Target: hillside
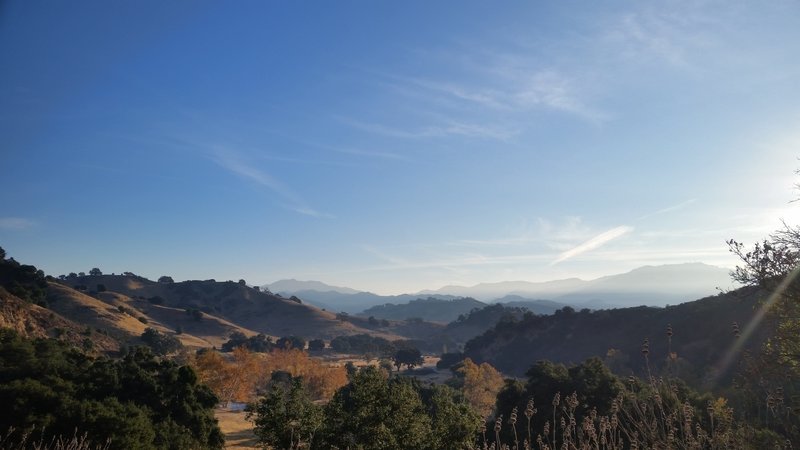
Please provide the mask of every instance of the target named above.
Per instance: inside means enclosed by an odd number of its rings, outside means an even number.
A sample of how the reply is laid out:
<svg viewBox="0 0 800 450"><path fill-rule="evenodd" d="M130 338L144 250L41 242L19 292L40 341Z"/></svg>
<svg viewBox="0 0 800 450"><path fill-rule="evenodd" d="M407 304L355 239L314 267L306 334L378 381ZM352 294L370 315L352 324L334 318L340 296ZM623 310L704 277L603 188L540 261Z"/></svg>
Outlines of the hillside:
<svg viewBox="0 0 800 450"><path fill-rule="evenodd" d="M389 303L372 307L358 314L360 316L367 317L371 316L380 319L403 320L409 318L420 318L426 321L449 323L477 308L482 308L487 305L472 298L460 298L449 300L430 297L425 299L416 299L407 303L397 304Z"/></svg>
<svg viewBox="0 0 800 450"><path fill-rule="evenodd" d="M338 320L334 314L303 303L298 299L292 299L261 291L233 281L219 282L213 280L160 283L132 275L96 275L64 280L64 287L71 286L86 287L98 297L97 301L105 305L130 307L156 324L173 330L180 326L188 333L193 334L208 344L217 345L227 339L232 331L241 331L248 336L257 333L275 336L297 335L309 338L320 338L329 339L335 336L368 332L350 323ZM98 311L99 305L95 304L94 309ZM76 314L81 311L75 310L70 312Z"/></svg>
<svg viewBox="0 0 800 450"><path fill-rule="evenodd" d="M549 300L533 299L527 298L517 295L507 295L494 301L496 302L510 308L525 308L536 314L551 314L567 305Z"/></svg>
<svg viewBox="0 0 800 450"><path fill-rule="evenodd" d="M644 366L641 351L643 339L649 338L650 361L654 370L662 370L669 354L667 328L670 324L674 333L671 342L671 350L677 356L671 367L685 379L701 384L714 371L723 355L736 341L731 329L734 321L743 329L754 315L759 293L751 289L740 289L729 293L665 308L641 307L608 310L576 312L570 308L565 308L550 316L527 315L520 320L504 320L490 330L468 342L465 348L466 355L478 361L487 361L505 373L512 375L522 375L535 361L542 360L570 363L577 363L593 356L605 358L609 366L620 373L642 373ZM766 331L762 328L744 344L746 348L754 348L760 344Z"/></svg>
<svg viewBox="0 0 800 450"><path fill-rule="evenodd" d="M23 300L10 293L0 286L0 328L10 328L26 338L56 338L91 352L117 352L120 347L120 342L103 333L98 333L96 329L89 327L84 323L69 320L50 310Z"/></svg>
<svg viewBox="0 0 800 450"><path fill-rule="evenodd" d="M310 304L329 311L344 312L351 314L356 314L375 306L387 304L401 304L419 299L420 295L412 294L390 295L380 295L369 292L361 292L346 288L333 287L327 288L319 282L301 282L304 284L290 283L284 283L265 286L269 290L285 297L295 296ZM427 297L432 297L445 300L452 300L458 296L436 294ZM280 287L284 285L285 289L276 290L273 286ZM288 289L292 287L301 289Z"/></svg>

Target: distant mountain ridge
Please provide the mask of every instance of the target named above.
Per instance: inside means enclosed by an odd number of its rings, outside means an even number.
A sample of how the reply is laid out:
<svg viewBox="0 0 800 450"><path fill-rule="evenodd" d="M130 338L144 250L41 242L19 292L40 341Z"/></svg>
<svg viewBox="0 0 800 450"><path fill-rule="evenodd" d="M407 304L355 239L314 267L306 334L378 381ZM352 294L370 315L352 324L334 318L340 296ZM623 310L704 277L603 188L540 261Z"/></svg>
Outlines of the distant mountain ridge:
<svg viewBox="0 0 800 450"><path fill-rule="evenodd" d="M468 297L447 300L431 297L426 299L418 299L402 304L394 304L390 303L374 306L362 312L358 316L373 317L380 319L403 320L410 318L421 318L427 321L446 323L452 322L462 315L467 314L474 309L485 308L487 304Z"/></svg>
<svg viewBox="0 0 800 450"><path fill-rule="evenodd" d="M493 301L507 295L516 295L527 298L545 299L566 304L604 303L610 306L636 306L640 305L661 306L666 304L688 301L714 294L718 287L725 288L732 287L729 270L701 263L685 263L655 266L643 266L625 273L606 276L589 281L573 278L543 282L531 282L519 281L492 283L482 283L471 287L457 286L447 286L434 291L422 291L423 294L440 294L444 293L469 296L485 301Z"/></svg>
<svg viewBox="0 0 800 450"><path fill-rule="evenodd" d="M344 287L333 286L319 281L310 280L308 281L304 281L293 279L283 279L270 284L263 286L271 291L276 293L287 292L317 291L320 292L336 292L342 294L355 294L361 292L355 289Z"/></svg>
<svg viewBox="0 0 800 450"><path fill-rule="evenodd" d="M412 294L384 296L368 292L360 292L350 288L343 288L312 281L282 280L266 286L273 292L289 296L294 295L316 306L332 310L358 313L377 305L406 303L417 299L430 297L447 300L468 297L484 302L532 302L530 309L541 314L566 305L576 308L602 309L643 305L652 306L664 306L668 304L677 304L715 294L719 288L724 290L733 288L728 269L699 263L685 263L665 265L640 267L625 273L607 276L588 281L577 278L571 278L542 282L512 281L492 283L482 283L472 286L447 286L434 290L425 290ZM553 303L545 306L544 300Z"/></svg>

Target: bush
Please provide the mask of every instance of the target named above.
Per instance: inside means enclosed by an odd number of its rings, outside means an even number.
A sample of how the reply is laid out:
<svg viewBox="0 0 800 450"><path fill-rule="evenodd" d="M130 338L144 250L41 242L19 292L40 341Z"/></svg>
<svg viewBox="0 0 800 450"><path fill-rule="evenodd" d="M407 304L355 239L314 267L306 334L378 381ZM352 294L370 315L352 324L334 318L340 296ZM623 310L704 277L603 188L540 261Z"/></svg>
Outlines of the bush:
<svg viewBox="0 0 800 450"><path fill-rule="evenodd" d="M158 332L158 331L152 328L148 328L141 334L141 339L147 346L151 348L154 353L158 355L165 355L179 351L183 347L180 341L173 336Z"/></svg>
<svg viewBox="0 0 800 450"><path fill-rule="evenodd" d="M18 433L4 439L3 444L21 440L21 433L36 428L38 440L46 443L55 438L77 435L86 436L87 444L84 448L107 447L125 449L191 449L200 448L221 449L224 440L212 412L218 400L209 389L198 384L193 369L167 361L159 361L145 348L138 348L116 361L104 358L93 359L64 343L50 339L27 340L9 330L0 330L0 403L0 430L16 429Z"/></svg>
<svg viewBox="0 0 800 450"><path fill-rule="evenodd" d="M317 351L325 349L325 343L323 340L319 339L314 339L308 342L308 349L313 351Z"/></svg>

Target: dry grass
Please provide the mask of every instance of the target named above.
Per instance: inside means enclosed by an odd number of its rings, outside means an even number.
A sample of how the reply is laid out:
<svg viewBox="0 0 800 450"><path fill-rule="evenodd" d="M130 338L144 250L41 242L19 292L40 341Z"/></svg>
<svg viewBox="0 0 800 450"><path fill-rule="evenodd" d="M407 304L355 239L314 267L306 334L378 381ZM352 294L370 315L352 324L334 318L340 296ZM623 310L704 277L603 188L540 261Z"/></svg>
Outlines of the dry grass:
<svg viewBox="0 0 800 450"><path fill-rule="evenodd" d="M87 435L78 435L77 430L72 437L57 437L46 441L41 438L37 439L35 434L42 434L40 429L38 433L36 429L27 430L20 433L12 427L9 428L4 436L0 436L0 449L7 450L23 450L27 449L36 450L107 450L110 444L100 445L94 445L88 442Z"/></svg>
<svg viewBox="0 0 800 450"><path fill-rule="evenodd" d="M246 414L242 411L233 411L218 407L215 411L215 416L219 422L220 428L225 436L226 443L224 448L241 449L257 449L262 447L258 446L256 438L253 432L253 424L245 419Z"/></svg>

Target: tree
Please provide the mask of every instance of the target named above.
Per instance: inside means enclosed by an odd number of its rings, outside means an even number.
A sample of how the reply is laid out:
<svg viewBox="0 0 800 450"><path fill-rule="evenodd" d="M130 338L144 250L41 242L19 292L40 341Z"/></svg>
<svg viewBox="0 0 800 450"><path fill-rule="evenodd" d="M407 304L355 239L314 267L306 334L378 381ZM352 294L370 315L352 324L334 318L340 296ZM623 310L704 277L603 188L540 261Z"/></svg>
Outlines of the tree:
<svg viewBox="0 0 800 450"><path fill-rule="evenodd" d="M105 292L106 290L106 288L104 284L97 284L96 290L98 291L96 292Z"/></svg>
<svg viewBox="0 0 800 450"><path fill-rule="evenodd" d="M286 348L304 349L306 344L305 340L301 337L295 336L285 336L287 337L282 337L276 342L277 348Z"/></svg>
<svg viewBox="0 0 800 450"><path fill-rule="evenodd" d="M192 363L197 370L199 379L210 387L217 396L226 404L233 401L250 401L254 396L257 382L263 375L263 368L258 358L251 352L243 347L237 347L233 352L233 357L229 360L225 358L218 352L214 350L207 350L195 356Z"/></svg>
<svg viewBox="0 0 800 450"><path fill-rule="evenodd" d="M418 449L427 447L431 434L431 420L413 381L407 378L388 378L379 369L370 366L361 369L352 376L349 384L340 389L326 406L322 434L322 439L325 447L358 448L379 450L400 449Z"/></svg>
<svg viewBox="0 0 800 450"><path fill-rule="evenodd" d="M94 276L98 276L102 275L102 271L98 268L93 268L89 271L89 275Z"/></svg>
<svg viewBox="0 0 800 450"><path fill-rule="evenodd" d="M497 395L496 412L507 414L516 407L520 411L525 411L528 402L532 400L534 405L551 405L556 395L565 398L574 394L577 410L580 416L589 415L591 408L595 408L598 416L608 415L617 396L623 389L622 382L603 365L602 360L596 357L589 359L578 365L569 367L547 361L539 361L530 368L527 373L528 378L526 383L509 380ZM543 421L536 421L535 431L541 434ZM504 429L505 440L512 437L507 434L510 430Z"/></svg>
<svg viewBox="0 0 800 450"><path fill-rule="evenodd" d="M469 404L484 418L488 417L491 413L494 407L496 398L498 393L504 385L504 381L502 375L493 367L489 363L476 364L469 358L465 358L461 367L456 370L463 378L463 384L462 391Z"/></svg>
<svg viewBox="0 0 800 450"><path fill-rule="evenodd" d="M420 351L415 348L400 348L395 353L393 357L394 363L398 370L404 364L410 369L418 365L422 365L424 361Z"/></svg>
<svg viewBox="0 0 800 450"><path fill-rule="evenodd" d="M312 351L317 351L325 349L325 343L323 340L319 339L314 339L309 341L308 345L308 349Z"/></svg>
<svg viewBox="0 0 800 450"><path fill-rule="evenodd" d="M433 385L428 391L427 395L423 392L423 400L428 407L428 413L432 420L431 448L435 449L454 450L473 448L474 439L483 423L483 419L480 414L467 403L463 395L457 391L445 385Z"/></svg>
<svg viewBox="0 0 800 450"><path fill-rule="evenodd" d="M287 349L279 347L270 352L266 359L265 373L273 373L277 371L284 371L295 377L302 377L309 395L316 400L329 400L336 390L347 383L346 369L339 367L327 366L317 359L309 357L305 351L294 348Z"/></svg>
<svg viewBox="0 0 800 450"><path fill-rule="evenodd" d="M246 281L243 279L239 279L238 282L239 285L246 286Z"/></svg>
<svg viewBox="0 0 800 450"><path fill-rule="evenodd" d="M158 355L167 355L178 351L183 347L180 341L173 336L162 333L152 328L148 327L141 335L141 339L147 346L151 348L154 353Z"/></svg>
<svg viewBox="0 0 800 450"><path fill-rule="evenodd" d="M139 347L114 360L104 358L92 359L59 341L45 339L27 340L8 330L0 330L0 403L0 429L7 430L12 427L21 432L35 429L36 441L48 442L59 437L68 439L78 431L78 436L86 433L88 442L85 448L103 447L133 449L173 448L180 449L211 448L221 450L224 440L212 412L218 400L207 387L198 384L194 371L189 367L158 359L146 348ZM18 448L5 438L3 447Z"/></svg>
<svg viewBox="0 0 800 450"><path fill-rule="evenodd" d="M741 260L742 265L738 266L732 274L734 280L744 285L760 289L765 294L759 309L763 312L764 324L755 321L745 326L741 338L738 325L733 329L737 339L747 339L755 327L767 325L771 333L759 352L753 355L745 355L741 384L745 388L742 393L746 403L757 405L766 397L768 405L766 416L756 415L764 424L771 423L792 440L800 441L800 277L800 226L791 226L784 223L784 227L749 249L733 239L728 242L730 250Z"/></svg>
<svg viewBox="0 0 800 450"><path fill-rule="evenodd" d="M168 276L165 275L158 278L158 283L174 283L174 281L172 277Z"/></svg>
<svg viewBox="0 0 800 450"><path fill-rule="evenodd" d="M301 378L291 378L289 387L282 383L273 383L268 394L260 398L253 406L248 406L246 419L253 421L255 433L259 442L273 448L301 448L301 446L310 446L314 439L314 435L322 423L322 408L313 403L303 386Z"/></svg>

